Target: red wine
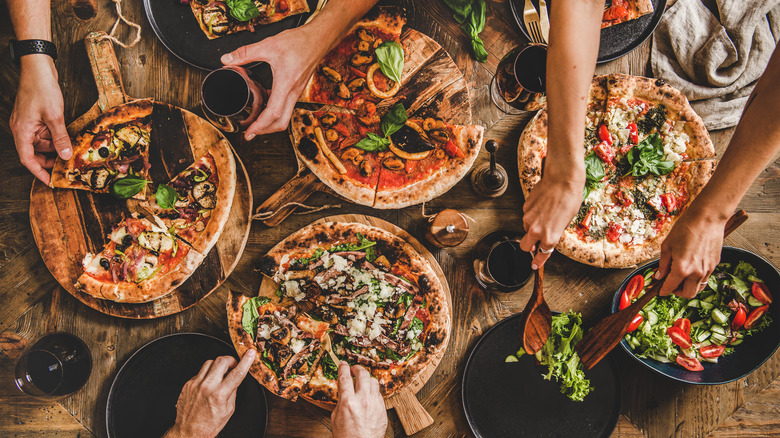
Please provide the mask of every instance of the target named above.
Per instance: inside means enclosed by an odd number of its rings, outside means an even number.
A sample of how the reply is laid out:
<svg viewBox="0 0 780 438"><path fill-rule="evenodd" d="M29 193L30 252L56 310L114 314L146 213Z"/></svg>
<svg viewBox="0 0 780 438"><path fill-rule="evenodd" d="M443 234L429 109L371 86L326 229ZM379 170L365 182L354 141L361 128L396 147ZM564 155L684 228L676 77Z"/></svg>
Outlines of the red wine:
<svg viewBox="0 0 780 438"><path fill-rule="evenodd" d="M202 89L202 98L205 106L213 113L219 116L230 116L238 113L244 109L249 102L250 94L249 87L241 74L231 69L221 69L215 71L208 75L203 84Z"/></svg>
<svg viewBox="0 0 780 438"><path fill-rule="evenodd" d="M89 377L92 365L90 352L86 344L77 337L67 333L53 333L44 336L34 343L27 352L22 355L16 365L15 376L17 386L24 392L32 396L48 398L57 398L71 394L83 386Z"/></svg>
<svg viewBox="0 0 780 438"><path fill-rule="evenodd" d="M63 373L62 366L56 356L46 351L38 350L34 350L29 352L27 359L27 379L43 393L48 394L52 394L59 388L62 381Z"/></svg>
<svg viewBox="0 0 780 438"><path fill-rule="evenodd" d="M536 93L540 93L545 92L546 86L546 63L547 51L546 47L537 45L531 45L517 55L514 65L514 75L516 80L523 88Z"/></svg>
<svg viewBox="0 0 780 438"><path fill-rule="evenodd" d="M487 262L487 267L489 275L500 285L509 288L515 288L519 287L529 278L531 269L530 265L532 259L529 253L522 250L517 242L513 241L504 241L495 246L488 255Z"/></svg>

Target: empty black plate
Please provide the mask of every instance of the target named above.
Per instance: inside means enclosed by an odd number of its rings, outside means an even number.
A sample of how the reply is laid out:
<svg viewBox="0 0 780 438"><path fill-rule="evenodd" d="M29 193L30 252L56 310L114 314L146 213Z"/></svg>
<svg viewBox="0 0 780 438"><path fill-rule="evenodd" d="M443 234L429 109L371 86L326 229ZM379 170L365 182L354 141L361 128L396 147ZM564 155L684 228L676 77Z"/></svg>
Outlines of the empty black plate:
<svg viewBox="0 0 780 438"><path fill-rule="evenodd" d="M570 437L575 436L608 437L615 428L620 412L621 389L617 369L610 356L600 362L591 370L586 371L586 375L595 389L581 402L573 402L561 393L557 382L544 380L542 374L546 372L546 367L539 366L532 356L523 356L516 362L506 363L505 358L519 349L521 345L519 334L520 314L515 314L498 323L483 335L474 348L467 362L463 377L462 398L467 421L476 437Z"/></svg>
<svg viewBox="0 0 780 438"><path fill-rule="evenodd" d="M159 437L173 425L176 415L175 405L182 388L187 381L197 374L205 361L223 355L236 356L234 347L214 337L197 333L180 333L159 338L138 349L120 369L110 389L106 409L106 422L108 438ZM264 389L249 375L238 388L236 399L236 410L218 437L263 437L267 421L267 408Z"/></svg>
<svg viewBox="0 0 780 438"><path fill-rule="evenodd" d="M718 363L702 362L704 370L700 372L689 371L676 363L664 363L648 358L640 358L635 355L625 339L619 344L631 357L650 369L673 380L694 384L722 384L745 377L754 371L773 355L780 345L780 331L777 326L780 322L780 305L775 301L769 308L767 315L773 319L772 324L760 332L746 337L740 345L734 347L734 354L719 357ZM721 262L736 263L741 260L749 263L757 270L757 276L763 280L774 297L780 296L780 272L769 262L756 254L740 248L724 246L721 255ZM659 261L655 260L642 266L630 274L620 286L613 299L612 312L618 312L620 295L627 283L634 275L644 272L648 269L658 267Z"/></svg>
<svg viewBox="0 0 780 438"><path fill-rule="evenodd" d="M630 52L645 41L653 32L659 21L666 7L667 0L653 0L654 10L652 14L645 15L637 19L609 27L601 30L598 58L598 63L604 63L618 58ZM523 21L524 0L510 0L510 4L514 18L523 35L530 41L530 38ZM538 0L531 0L538 12ZM547 0L548 10L552 0Z"/></svg>
<svg viewBox="0 0 780 438"><path fill-rule="evenodd" d="M212 70L222 67L220 59L223 54L231 52L239 47L257 42L286 30L296 27L304 23L311 13L300 14L288 17L276 23L257 27L255 32L244 31L224 36L210 41L199 26L189 5L182 5L179 0L144 0L144 5L147 17L156 36L170 52L185 62L201 69ZM308 0L310 10L314 11L317 5L317 0Z"/></svg>

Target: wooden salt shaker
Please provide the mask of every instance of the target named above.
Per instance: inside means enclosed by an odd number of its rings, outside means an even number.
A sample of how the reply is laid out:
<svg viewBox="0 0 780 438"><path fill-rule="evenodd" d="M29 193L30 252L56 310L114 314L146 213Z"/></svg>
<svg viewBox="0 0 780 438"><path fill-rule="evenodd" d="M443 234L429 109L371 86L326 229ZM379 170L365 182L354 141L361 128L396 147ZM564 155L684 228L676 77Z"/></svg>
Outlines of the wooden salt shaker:
<svg viewBox="0 0 780 438"><path fill-rule="evenodd" d="M469 225L467 219L455 209L445 209L434 216L430 222L425 237L430 242L437 247L453 247L458 245L464 241L468 235L469 229Z"/></svg>

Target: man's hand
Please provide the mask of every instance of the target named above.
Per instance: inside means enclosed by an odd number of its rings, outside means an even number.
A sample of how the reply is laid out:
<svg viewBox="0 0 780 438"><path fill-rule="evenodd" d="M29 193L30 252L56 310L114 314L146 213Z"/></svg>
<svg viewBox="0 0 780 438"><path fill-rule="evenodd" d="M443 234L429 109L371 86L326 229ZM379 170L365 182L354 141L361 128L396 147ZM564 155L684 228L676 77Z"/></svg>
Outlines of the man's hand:
<svg viewBox="0 0 780 438"><path fill-rule="evenodd" d="M333 436L337 438L368 438L383 437L387 428L387 416L384 403L377 380L371 376L367 370L360 366L356 365L351 368L346 362L340 362L338 370L338 383L339 401L331 416Z"/></svg>
<svg viewBox="0 0 780 438"><path fill-rule="evenodd" d="M532 263L532 269L538 269L546 262L565 229L577 213L582 201L582 196L584 184L584 170L582 180L579 179L576 171L572 171L569 175L560 177L552 174L546 174L542 179L531 191L529 197L525 201L523 209L523 223L526 233L520 241L521 250L532 252L537 250Z"/></svg>
<svg viewBox="0 0 780 438"><path fill-rule="evenodd" d="M256 350L251 349L246 352L237 366L236 361L232 356L221 356L213 360L206 361L198 374L185 384L177 402L177 415L175 425L166 433L165 438L209 438L214 437L224 428L235 409L236 390L243 380L255 358Z"/></svg>
<svg viewBox="0 0 780 438"><path fill-rule="evenodd" d="M659 280L668 274L660 292L661 297L674 293L682 297L691 299L706 286L707 280L719 262L723 243L726 220L719 218L714 220L704 215L689 210L679 218L662 244L659 268L654 277Z"/></svg>
<svg viewBox="0 0 780 438"><path fill-rule="evenodd" d="M10 125L21 163L46 185L50 180L50 174L44 169L49 169L54 165L55 152L64 160L70 159L72 155L71 142L64 123L64 103L57 79L57 73L52 59L48 55L37 54L22 57L20 80L14 107L10 119Z"/></svg>

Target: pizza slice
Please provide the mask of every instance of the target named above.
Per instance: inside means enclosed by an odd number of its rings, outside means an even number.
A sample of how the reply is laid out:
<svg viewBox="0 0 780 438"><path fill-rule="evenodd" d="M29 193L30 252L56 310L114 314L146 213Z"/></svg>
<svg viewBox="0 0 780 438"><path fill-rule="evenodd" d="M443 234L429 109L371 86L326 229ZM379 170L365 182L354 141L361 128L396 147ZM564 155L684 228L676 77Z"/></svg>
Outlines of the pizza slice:
<svg viewBox="0 0 780 438"><path fill-rule="evenodd" d="M151 131L151 119L153 104L151 98L132 102L109 109L87 125L72 138L73 156L67 161L57 158L52 171L51 187L89 190L100 193L108 193L112 183L120 179L130 176L148 180L149 160L149 150Z"/></svg>
<svg viewBox="0 0 780 438"><path fill-rule="evenodd" d="M124 303L141 303L150 301L166 294L185 281L194 271L203 259L203 255L186 245L182 245L166 228L160 226L160 218L149 218L134 214L115 226L101 252L97 254L87 253L82 262L83 274L79 277L75 286L77 290L97 298Z"/></svg>
<svg viewBox="0 0 780 438"><path fill-rule="evenodd" d="M654 11L653 0L607 0L602 18L601 29L605 28L639 18Z"/></svg>
<svg viewBox="0 0 780 438"><path fill-rule="evenodd" d="M374 102L391 97L399 91L401 84L384 75L377 59L377 50L384 42L395 42L400 44L401 31L406 22L403 9L395 7L381 7L373 10L353 27L347 34L321 61L299 99L300 102L332 104L353 109L357 109L364 101ZM409 55L402 53L404 59Z"/></svg>
<svg viewBox="0 0 780 438"><path fill-rule="evenodd" d="M222 1L200 0L190 0L189 3L199 26L209 39L213 39L247 30L254 33L255 27L280 21L288 17L310 11L307 0L230 0Z"/></svg>

